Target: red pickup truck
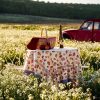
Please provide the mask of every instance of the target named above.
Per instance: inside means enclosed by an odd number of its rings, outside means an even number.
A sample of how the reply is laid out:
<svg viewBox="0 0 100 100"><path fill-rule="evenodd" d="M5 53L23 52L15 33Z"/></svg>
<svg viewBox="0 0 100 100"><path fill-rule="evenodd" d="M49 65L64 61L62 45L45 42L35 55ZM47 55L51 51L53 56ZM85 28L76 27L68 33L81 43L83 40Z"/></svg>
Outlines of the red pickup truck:
<svg viewBox="0 0 100 100"><path fill-rule="evenodd" d="M100 19L88 19L90 20L85 20L78 30L66 30L62 32L63 38L71 39L79 41L90 41L95 42L93 41L100 42Z"/></svg>

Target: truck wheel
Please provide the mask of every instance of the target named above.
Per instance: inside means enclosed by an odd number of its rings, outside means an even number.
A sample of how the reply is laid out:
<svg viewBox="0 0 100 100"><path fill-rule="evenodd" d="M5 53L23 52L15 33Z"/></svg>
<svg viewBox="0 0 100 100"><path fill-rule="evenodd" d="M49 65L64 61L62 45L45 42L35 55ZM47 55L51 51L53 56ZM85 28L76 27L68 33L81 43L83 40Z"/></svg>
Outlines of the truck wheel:
<svg viewBox="0 0 100 100"><path fill-rule="evenodd" d="M66 39L71 39L69 35L63 34L63 38Z"/></svg>

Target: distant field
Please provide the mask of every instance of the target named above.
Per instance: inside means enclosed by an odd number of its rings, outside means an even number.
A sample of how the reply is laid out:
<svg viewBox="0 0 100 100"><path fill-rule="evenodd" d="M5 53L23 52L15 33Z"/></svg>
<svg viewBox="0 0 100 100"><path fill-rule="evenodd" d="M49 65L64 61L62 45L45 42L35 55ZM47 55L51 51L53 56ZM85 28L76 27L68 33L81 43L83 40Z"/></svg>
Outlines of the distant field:
<svg viewBox="0 0 100 100"><path fill-rule="evenodd" d="M76 81L74 86L71 82L67 82L67 84L63 84L52 81L52 77L50 80L44 81L40 78L36 79L32 74L30 75L26 75L23 73L23 69L22 71L18 70L19 68L23 68L27 54L26 55L27 45L32 38L33 37L40 37L41 35L41 29L46 27L47 31L48 37L56 37L56 47L59 47L59 28L60 23L62 26L62 30L69 29L78 29L83 21L64 19L55 18L43 17L36 16L22 15L13 15L3 14L1 15L0 16L0 82L0 100L48 100L46 99L53 100L92 100L91 98L96 96L100 97L100 70L97 69L100 69L100 43L98 42L87 42L83 41L83 42L69 40L67 39L63 39L63 43L64 47L70 47L77 48L79 52L82 66L86 66L90 68L84 70L80 76L77 76L78 80ZM46 36L45 32L43 32L43 36ZM74 64L72 63L73 64L73 68L74 68ZM69 60L71 60L74 58L70 57L73 58ZM76 61L76 59L73 60ZM44 67L46 66L41 66ZM99 71L94 71L97 70Z"/></svg>
<svg viewBox="0 0 100 100"><path fill-rule="evenodd" d="M57 38L56 45L57 46L59 46L58 42L59 32L59 24L53 24L55 25L47 24L40 24L42 25L36 24L0 24L0 55L1 53L0 60L0 64L4 63L5 64L10 63L18 65L23 65L25 52L27 43L28 43L33 36L41 36L41 29L43 28L47 28L48 37L49 36L55 36ZM80 50L80 54L82 65L89 65L89 66L97 68L100 67L100 43L82 42L74 41L64 40L64 43L63 43L66 48L68 46L77 48L76 47ZM63 30L68 29L74 28L75 29L79 28L80 25L77 23L69 23L65 24L62 24L63 28ZM43 33L43 36L45 36L45 33Z"/></svg>
<svg viewBox="0 0 100 100"><path fill-rule="evenodd" d="M3 30L1 29L9 30L13 30L11 29L15 30L13 29L18 30L42 30L40 29L45 28L49 31L59 31L60 25L61 24L20 24L10 23L5 24L7 23L0 23L0 29ZM80 25L79 23L65 23L67 24L62 24L61 23L62 27L62 30L69 29L77 29L81 26Z"/></svg>
<svg viewBox="0 0 100 100"><path fill-rule="evenodd" d="M35 24L59 24L74 23L79 23L82 21L78 20L69 19L57 18L45 17L37 16L27 15L23 15L9 14L0 14L0 23L20 23Z"/></svg>

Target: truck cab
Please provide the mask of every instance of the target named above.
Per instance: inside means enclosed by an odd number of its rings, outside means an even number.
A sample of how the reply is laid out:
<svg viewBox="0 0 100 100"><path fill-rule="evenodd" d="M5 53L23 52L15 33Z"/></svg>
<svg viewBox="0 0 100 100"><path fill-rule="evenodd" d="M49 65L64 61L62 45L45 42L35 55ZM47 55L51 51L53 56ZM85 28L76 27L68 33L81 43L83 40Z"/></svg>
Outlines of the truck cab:
<svg viewBox="0 0 100 100"><path fill-rule="evenodd" d="M85 20L82 24L78 30L65 30L62 32L63 38L75 40L80 41L93 41L100 42L100 19L87 19L89 20Z"/></svg>

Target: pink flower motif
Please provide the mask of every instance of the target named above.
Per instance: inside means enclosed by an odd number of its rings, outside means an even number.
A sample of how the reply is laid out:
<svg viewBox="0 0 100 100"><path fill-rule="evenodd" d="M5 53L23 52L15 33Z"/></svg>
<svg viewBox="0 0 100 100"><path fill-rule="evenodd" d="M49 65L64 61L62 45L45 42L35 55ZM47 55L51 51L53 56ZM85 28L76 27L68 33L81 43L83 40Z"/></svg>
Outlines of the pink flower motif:
<svg viewBox="0 0 100 100"><path fill-rule="evenodd" d="M64 57L60 59L63 61L66 59Z"/></svg>
<svg viewBox="0 0 100 100"><path fill-rule="evenodd" d="M69 56L72 56L72 54L69 54Z"/></svg>
<svg viewBox="0 0 100 100"><path fill-rule="evenodd" d="M75 56L75 52L74 51L73 56Z"/></svg>

